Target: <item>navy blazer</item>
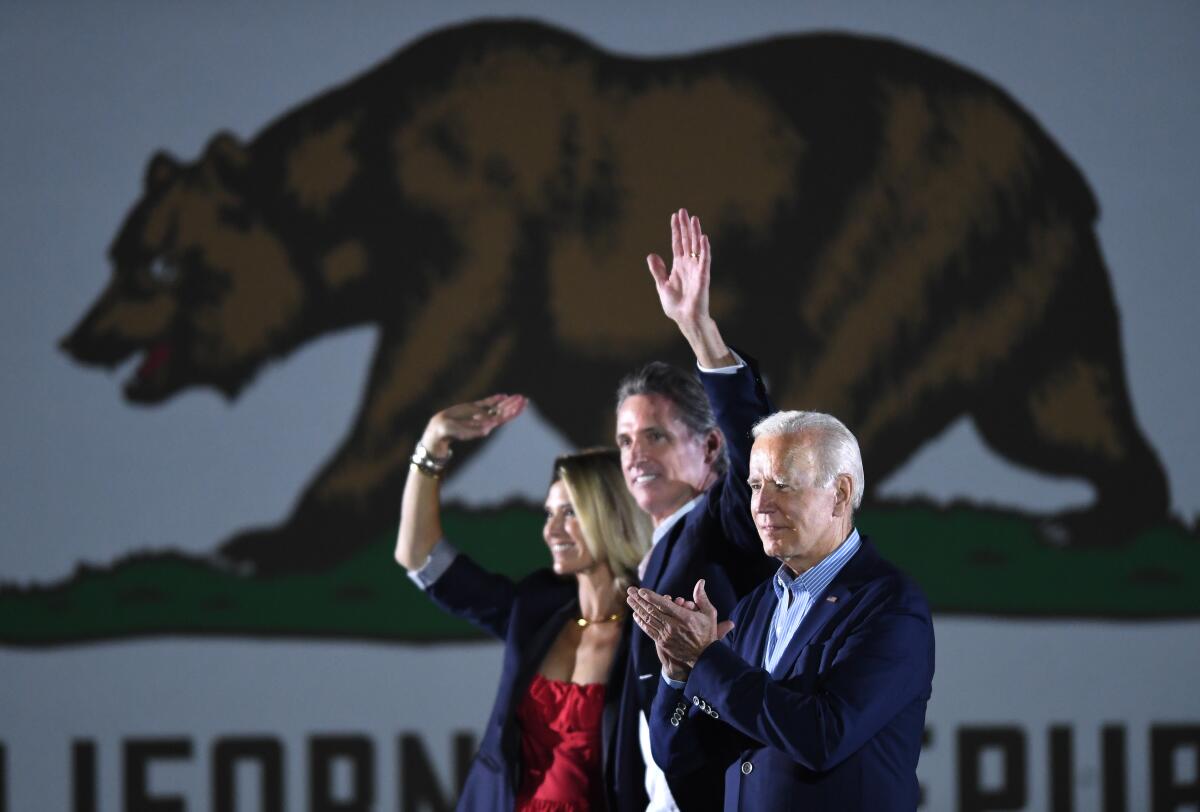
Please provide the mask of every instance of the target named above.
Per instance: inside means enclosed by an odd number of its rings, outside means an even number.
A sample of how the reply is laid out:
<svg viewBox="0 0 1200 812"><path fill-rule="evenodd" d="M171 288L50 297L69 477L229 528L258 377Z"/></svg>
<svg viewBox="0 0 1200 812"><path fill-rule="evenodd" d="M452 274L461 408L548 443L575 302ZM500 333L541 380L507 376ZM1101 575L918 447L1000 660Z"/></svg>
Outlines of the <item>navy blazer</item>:
<svg viewBox="0 0 1200 812"><path fill-rule="evenodd" d="M725 775L725 810L781 810L790 809L880 812L917 809L920 794L915 774L934 669L934 639L930 611L919 587L888 563L864 537L861 549L849 560L802 622L771 674L761 667L769 626L778 601L769 580L740 603L733 614L735 626L724 641L713 644L700 656L683 689L675 689L659 678L650 724L654 756L671 776L722 770Z"/></svg>
<svg viewBox="0 0 1200 812"><path fill-rule="evenodd" d="M778 565L765 555L750 510L750 492L747 484L752 425L774 411L753 359L738 350L745 364L736 374L699 374L725 441L729 462L727 472L702 495L701 502L682 518L655 544L641 585L658 593L691 598L697 579L706 579L706 593L724 619L744 596L769 577ZM610 757L622 809L645 811L644 770L638 738L638 713L645 712L649 718L662 668L653 641L638 629L634 630L630 648L630 665L620 709L621 717ZM721 779L719 771L682 780L667 775L672 794L681 811L720 809Z"/></svg>
<svg viewBox="0 0 1200 812"><path fill-rule="evenodd" d="M505 643L502 671L496 699L476 755L467 774L456 809L489 812L513 809L520 780L520 732L515 713L535 673L569 618L578 614L577 584L574 578L565 579L548 570L539 570L516 584L504 576L486 571L462 553L426 592L440 607L467 620ZM607 684L602 722L604 782L610 808L616 809L613 790L615 785L607 755L616 729L632 622L627 618Z"/></svg>

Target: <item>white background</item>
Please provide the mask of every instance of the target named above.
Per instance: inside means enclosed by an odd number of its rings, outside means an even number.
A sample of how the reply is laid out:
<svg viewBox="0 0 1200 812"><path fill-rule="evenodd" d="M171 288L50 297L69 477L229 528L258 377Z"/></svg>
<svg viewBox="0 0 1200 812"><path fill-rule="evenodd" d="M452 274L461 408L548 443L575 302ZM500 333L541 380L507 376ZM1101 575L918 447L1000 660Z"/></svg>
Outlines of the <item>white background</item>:
<svg viewBox="0 0 1200 812"><path fill-rule="evenodd" d="M307 808L306 741L311 734L366 734L375 744L378 809L397 809L396 737L403 732L421 732L445 786L451 779L451 736L459 730L481 731L491 707L500 667L499 644L416 647L246 642L164 642L114 644L52 653L0 652L0 670L8 684L44 686L11 705L7 695L1 725L9 750L11 811L69 809L70 748L73 738L93 738L97 747L100 809L119 810L121 772L120 741L128 737L188 737L193 743L191 760L161 763L150 772L153 793L185 797L189 811L207 809L212 741L218 737L268 734L283 740L287 809ZM1129 812L1150 810L1148 732L1151 724L1180 719L1199 725L1200 623L1108 624L1013 622L936 618L937 670L926 724L933 729L932 745L924 751L917 775L927 791L929 812L950 812L957 798L955 735L960 726L1016 725L1028 736L1028 810L1047 809L1048 769L1047 730L1053 722L1073 725L1075 810L1100 809L1100 726L1110 723L1126 727ZM982 759L984 784L994 789L1001 780L998 755ZM257 809L253 769L242 775L244 810ZM1195 757L1177 768L1180 779L1195 779ZM131 680L129 663L137 663L142 672Z"/></svg>

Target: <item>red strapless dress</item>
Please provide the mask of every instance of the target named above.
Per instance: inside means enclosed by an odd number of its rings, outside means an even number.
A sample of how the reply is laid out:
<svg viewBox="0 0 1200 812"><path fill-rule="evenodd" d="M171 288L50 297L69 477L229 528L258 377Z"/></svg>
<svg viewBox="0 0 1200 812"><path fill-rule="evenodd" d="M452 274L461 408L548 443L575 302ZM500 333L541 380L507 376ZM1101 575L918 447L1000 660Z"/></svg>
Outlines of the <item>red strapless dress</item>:
<svg viewBox="0 0 1200 812"><path fill-rule="evenodd" d="M518 709L516 715L521 729L522 774L516 800L517 812L580 812L603 808L603 790L601 772L601 727L605 690L604 684L581 685L550 680L536 673Z"/></svg>

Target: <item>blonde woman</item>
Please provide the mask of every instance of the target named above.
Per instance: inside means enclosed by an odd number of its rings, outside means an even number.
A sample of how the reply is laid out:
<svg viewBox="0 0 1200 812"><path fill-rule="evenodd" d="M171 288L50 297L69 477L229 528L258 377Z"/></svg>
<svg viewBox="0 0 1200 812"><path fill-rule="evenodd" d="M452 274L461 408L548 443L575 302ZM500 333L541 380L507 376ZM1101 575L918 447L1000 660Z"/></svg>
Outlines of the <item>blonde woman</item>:
<svg viewBox="0 0 1200 812"><path fill-rule="evenodd" d="M636 732L615 729L631 629L624 590L636 581L638 565L649 548L650 522L626 491L616 450L593 449L557 458L545 502L546 516L543 533L553 565L516 582L482 569L443 540L439 514L439 479L454 442L482 438L523 411L523 396L497 395L440 411L430 421L413 456L403 498L395 558L436 603L505 642L504 666L494 708L458 803L459 810L534 810L548 812L619 808L614 777L604 773L613 747L636 746Z"/></svg>

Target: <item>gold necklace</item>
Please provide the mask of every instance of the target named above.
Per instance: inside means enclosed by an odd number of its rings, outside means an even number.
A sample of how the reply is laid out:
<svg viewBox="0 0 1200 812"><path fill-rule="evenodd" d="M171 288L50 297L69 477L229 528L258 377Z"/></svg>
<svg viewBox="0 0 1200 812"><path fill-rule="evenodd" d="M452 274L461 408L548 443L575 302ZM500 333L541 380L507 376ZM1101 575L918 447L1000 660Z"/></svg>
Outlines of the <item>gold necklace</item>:
<svg viewBox="0 0 1200 812"><path fill-rule="evenodd" d="M576 622L579 627L584 628L590 625L595 624L620 621L624 616L620 613L614 613L608 616L596 619L589 619L582 617L577 618Z"/></svg>

